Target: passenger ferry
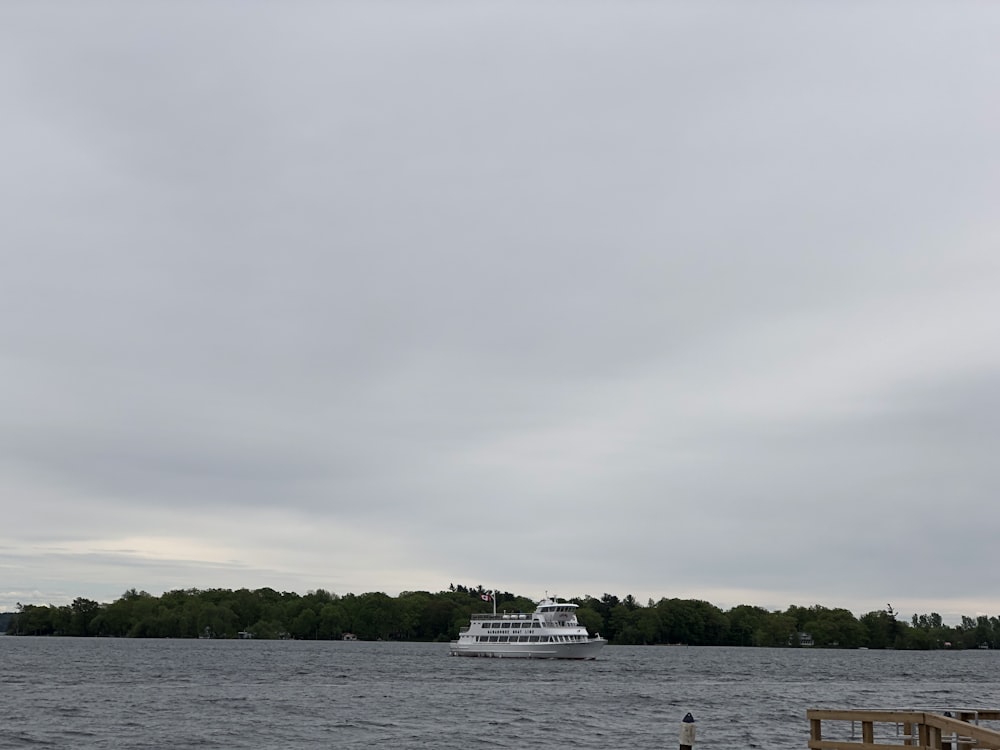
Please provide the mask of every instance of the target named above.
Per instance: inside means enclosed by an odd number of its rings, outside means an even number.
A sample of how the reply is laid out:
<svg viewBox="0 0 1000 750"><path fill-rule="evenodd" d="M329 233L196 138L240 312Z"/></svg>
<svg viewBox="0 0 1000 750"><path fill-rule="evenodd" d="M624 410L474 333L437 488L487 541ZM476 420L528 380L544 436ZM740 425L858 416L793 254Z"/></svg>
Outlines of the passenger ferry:
<svg viewBox="0 0 1000 750"><path fill-rule="evenodd" d="M608 641L597 634L592 638L585 627L578 622L575 611L578 605L560 602L547 598L540 601L533 613L496 613L495 606L493 614L472 614L470 625L462 628L458 640L450 643L450 656L502 657L507 658L594 659Z"/></svg>

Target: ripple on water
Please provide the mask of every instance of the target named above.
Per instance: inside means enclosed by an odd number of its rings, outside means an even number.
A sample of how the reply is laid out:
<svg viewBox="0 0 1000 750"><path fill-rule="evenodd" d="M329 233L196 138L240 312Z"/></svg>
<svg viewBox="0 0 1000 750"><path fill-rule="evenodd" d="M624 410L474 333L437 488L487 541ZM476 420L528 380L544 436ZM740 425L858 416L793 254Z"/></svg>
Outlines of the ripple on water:
<svg viewBox="0 0 1000 750"><path fill-rule="evenodd" d="M975 653L608 647L597 662L561 662L451 658L442 644L295 642L161 641L1 638L0 661L12 679L0 705L4 744L14 748L228 748L367 748L386 745L398 750L572 746L580 750L675 747L683 714L695 714L699 748L766 748L770 750L802 750L809 734L804 712L809 708L964 707L994 704L1000 685L1000 660L993 651Z"/></svg>

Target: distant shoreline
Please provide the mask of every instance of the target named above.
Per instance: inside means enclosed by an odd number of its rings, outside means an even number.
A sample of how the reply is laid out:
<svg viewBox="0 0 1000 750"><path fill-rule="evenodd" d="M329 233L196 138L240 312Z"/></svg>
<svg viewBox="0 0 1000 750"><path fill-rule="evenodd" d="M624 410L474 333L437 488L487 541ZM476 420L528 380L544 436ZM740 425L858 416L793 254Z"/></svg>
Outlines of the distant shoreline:
<svg viewBox="0 0 1000 750"><path fill-rule="evenodd" d="M0 631L12 635L153 638L340 640L344 639L437 642L453 641L472 614L489 611L487 592L480 587L451 586L447 592L405 592L394 598L380 592L338 595L320 589L303 595L266 588L254 590L196 589L169 591L159 597L132 589L109 605L79 597L69 605L22 605L20 612L0 614ZM578 605L577 617L591 634L600 633L613 645L668 645L925 650L948 649L991 649L1000 647L1000 617L963 617L960 625L944 625L939 614L914 615L909 622L899 619L891 606L856 617L849 610L818 605L771 611L753 605L740 605L725 611L703 600L666 598L643 605L630 596L603 595L600 599L589 597L562 599ZM490 592L499 610L529 612L535 608L533 600L506 592Z"/></svg>

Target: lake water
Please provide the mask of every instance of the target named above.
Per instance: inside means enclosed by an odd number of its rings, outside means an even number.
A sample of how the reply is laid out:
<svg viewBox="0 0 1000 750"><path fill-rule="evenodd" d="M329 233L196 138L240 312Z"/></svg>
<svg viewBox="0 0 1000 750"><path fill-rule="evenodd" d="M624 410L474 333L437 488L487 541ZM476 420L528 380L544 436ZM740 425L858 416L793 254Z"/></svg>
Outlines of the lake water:
<svg viewBox="0 0 1000 750"><path fill-rule="evenodd" d="M0 748L283 748L463 748L677 748L681 718L690 711L697 721L696 750L747 748L804 750L808 737L807 708L903 708L926 709L1000 708L1000 651L911 652L893 651L608 646L597 661L577 662L460 658L448 656L448 644L35 638L4 636L0 638Z"/></svg>

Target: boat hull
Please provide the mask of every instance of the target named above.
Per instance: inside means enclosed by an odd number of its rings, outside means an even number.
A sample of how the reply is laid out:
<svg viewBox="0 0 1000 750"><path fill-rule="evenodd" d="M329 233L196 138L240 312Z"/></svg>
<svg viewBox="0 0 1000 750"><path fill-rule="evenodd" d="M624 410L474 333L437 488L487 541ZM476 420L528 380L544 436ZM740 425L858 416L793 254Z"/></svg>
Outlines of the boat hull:
<svg viewBox="0 0 1000 750"><path fill-rule="evenodd" d="M504 658L594 660L608 640L601 638L595 638L584 642L561 643L464 643L460 640L451 642L450 655L457 656Z"/></svg>

